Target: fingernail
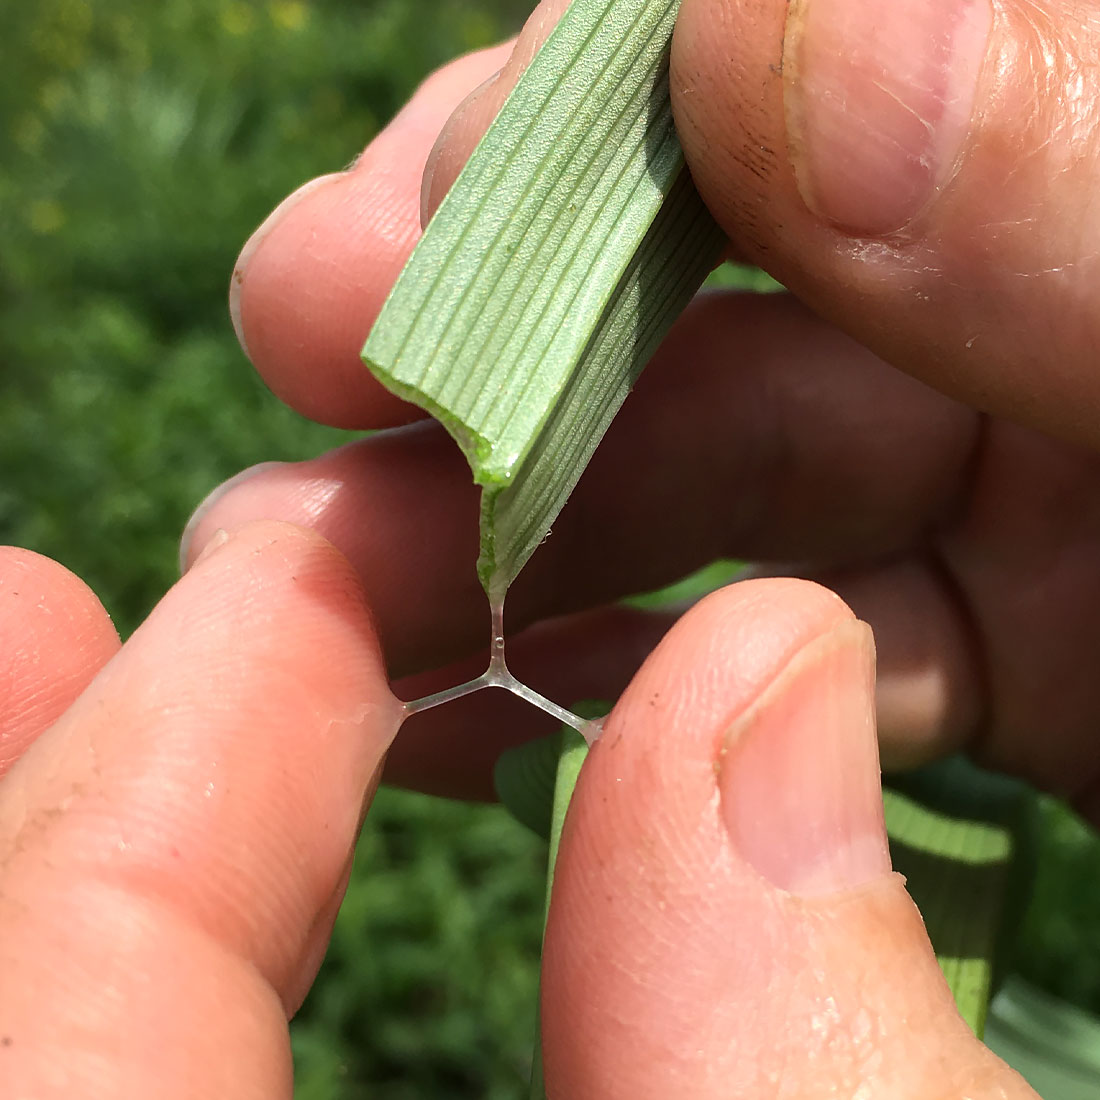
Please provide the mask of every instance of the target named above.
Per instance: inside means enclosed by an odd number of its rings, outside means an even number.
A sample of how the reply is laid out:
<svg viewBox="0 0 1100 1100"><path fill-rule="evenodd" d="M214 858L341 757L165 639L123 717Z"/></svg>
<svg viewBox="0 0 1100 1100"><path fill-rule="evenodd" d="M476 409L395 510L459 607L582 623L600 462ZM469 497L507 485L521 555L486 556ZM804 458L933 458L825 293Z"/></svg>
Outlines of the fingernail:
<svg viewBox="0 0 1100 1100"><path fill-rule="evenodd" d="M853 233L873 237L905 227L952 177L967 133L993 18L988 0L794 0L788 14L783 54L784 96L791 156L801 196L813 212Z"/></svg>
<svg viewBox="0 0 1100 1100"><path fill-rule="evenodd" d="M282 462L270 461L253 465L240 472L219 485L208 494L199 504L186 524L181 536L179 553L180 573L184 573L201 558L208 544L197 547L193 546L198 529L215 504L231 490L260 473L270 469L287 465ZM197 555L192 559L193 551Z"/></svg>
<svg viewBox="0 0 1100 1100"><path fill-rule="evenodd" d="M287 214L307 196L331 180L343 178L347 173L329 173L308 181L281 202L251 235L242 249L234 266L229 289L229 310L232 324L242 350L251 359L244 333L241 315L241 294L248 266L258 249Z"/></svg>
<svg viewBox="0 0 1100 1100"><path fill-rule="evenodd" d="M808 897L848 890L887 874L891 868L885 830L874 717L874 655L871 631L865 624L850 620L800 651L729 732L718 768L722 813L734 847L764 877L787 892Z"/></svg>

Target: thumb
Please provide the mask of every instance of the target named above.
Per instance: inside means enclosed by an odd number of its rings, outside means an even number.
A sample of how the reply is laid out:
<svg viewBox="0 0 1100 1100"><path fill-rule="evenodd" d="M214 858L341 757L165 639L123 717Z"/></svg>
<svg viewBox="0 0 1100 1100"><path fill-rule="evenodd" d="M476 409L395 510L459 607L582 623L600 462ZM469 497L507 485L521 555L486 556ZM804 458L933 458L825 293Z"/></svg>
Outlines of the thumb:
<svg viewBox="0 0 1100 1100"><path fill-rule="evenodd" d="M1093 365L1100 327L1092 290L1100 273L1100 225L1093 213L1100 151L1100 20L1061 0L749 0L684 0L673 45L673 99L677 123L697 186L742 256L765 267L821 313L894 364L977 406L1088 443L1100 442L1100 382Z"/></svg>
<svg viewBox="0 0 1100 1100"><path fill-rule="evenodd" d="M830 592L798 581L751 581L704 600L677 625L636 677L589 756L563 833L544 955L543 1038L547 1095L574 1100L681 1096L773 1100L787 1097L888 1096L895 1100L1034 1100L1034 1093L974 1037L958 1015L914 906L888 863L873 719L873 655L869 631Z"/></svg>

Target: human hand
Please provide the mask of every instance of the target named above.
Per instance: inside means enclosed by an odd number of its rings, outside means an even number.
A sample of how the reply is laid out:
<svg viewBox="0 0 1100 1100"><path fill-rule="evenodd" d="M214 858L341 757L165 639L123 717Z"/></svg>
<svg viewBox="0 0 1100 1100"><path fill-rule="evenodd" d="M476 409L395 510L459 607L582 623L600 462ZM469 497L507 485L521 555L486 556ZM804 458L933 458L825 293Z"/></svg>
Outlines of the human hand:
<svg viewBox="0 0 1100 1100"><path fill-rule="evenodd" d="M399 719L358 580L346 560L315 534L283 524L258 523L215 541L122 649L92 593L58 565L24 551L0 552L0 653L20 655L0 682L0 740L11 768L0 783L0 1079L11 1097L291 1097L288 1021L316 973L346 881L355 835ZM871 708L873 673L870 634L832 594L802 581L762 580L734 586L704 601L678 623L625 693L586 764L562 842L544 957L542 1020L548 1096L577 1098L861 1095L1012 1100L1033 1095L972 1038L957 1014L901 880L888 871Z"/></svg>
<svg viewBox="0 0 1100 1100"><path fill-rule="evenodd" d="M320 964L350 866L352 845L384 753L400 721L400 707L389 691L362 592L346 559L315 534L279 524L258 524L216 547L181 580L122 649L105 612L85 586L55 563L22 550L0 550L0 757L7 772L0 780L0 1093L11 1098L290 1097L291 1065L286 1019L299 1005Z"/></svg>
<svg viewBox="0 0 1100 1100"><path fill-rule="evenodd" d="M799 198L787 152L779 56L784 5L687 0L674 46L675 104L695 176L743 256L763 261L831 317L927 380L1022 421L991 418L904 377L788 296L709 295L694 304L677 326L619 417L549 539L509 594L509 632L568 611L580 619L539 628L511 649L557 698L615 697L668 621L605 608L610 599L666 582L720 555L767 562L826 581L874 627L878 651L880 741L887 766L911 765L960 748L1073 800L1092 821L1100 820L1093 735L1100 697L1090 658L1100 642L1100 502L1095 451L1072 441L1089 427L1100 387L1090 361L1100 315L1089 307L1090 224L1077 215L1091 195L1090 160L1073 158L1095 129L1069 124L1097 109L1086 83L1075 97L1060 93L1097 47L1088 29L1032 5L999 14L987 64L959 170L905 230L877 239L849 236L809 212ZM563 5L540 7L518 42L463 59L434 76L349 172L325 177L296 192L247 244L233 278L232 309L241 338L271 388L308 416L346 427L385 427L423 415L379 388L357 358L363 338L419 233L423 166L432 157L424 204L436 203L522 65ZM206 504L187 531L185 558L215 530L268 514L316 526L347 553L368 585L394 673L419 672L469 652L486 638L484 600L474 576L476 491L458 454L438 426L422 421L300 465L262 468ZM431 782L443 793L488 794L488 767L515 728L491 714L506 701L470 701L479 735L458 769L449 759ZM395 779L446 758L454 717L443 712L410 725L390 763ZM766 186L738 158L749 132L767 136ZM1046 41L1052 68L1040 69L1035 50ZM994 191L987 180L1000 174L1014 185ZM403 687L410 694L430 687L431 677ZM997 104L1026 105L1025 119Z"/></svg>
<svg viewBox="0 0 1100 1100"><path fill-rule="evenodd" d="M741 14L736 44L716 32L715 4L686 5L674 57L678 118L697 181L744 258L760 259L815 307L889 360L982 407L1032 425L987 420L889 372L867 352L786 299L712 298L694 306L659 355L553 535L510 600L511 623L593 605L676 574L718 553L790 562L837 588L876 629L881 661L879 707L886 761L901 764L980 742L980 758L1073 797L1096 820L1092 738L1098 699L1086 659L1096 640L1096 510L1091 451L1090 313L1083 292L1094 250L1078 230L1090 162L1074 144L1092 128L1069 125L1096 105L1061 94L1054 76L1084 67L1093 45L1079 27L1071 49L1052 14L1043 26L1000 17L991 49L1009 63L990 66L965 156L931 202L903 229L870 237L844 233L805 207L787 153L782 82L814 68L801 54L775 73L783 6L763 5ZM254 360L279 392L310 413L345 424L383 423L413 415L362 381L354 352L415 234L416 176L449 103L444 86L479 64L470 59L447 72L373 148L351 174L326 180L281 219L238 266L238 321ZM453 592L435 635L438 649L391 647L397 669L408 671L459 653L484 635L472 570L472 494L438 433L423 427L351 448L307 466L264 471L216 502L195 526L195 542L254 513L313 520L351 553L383 604L405 595L390 539L447 555L447 563L420 562L426 596L411 592L412 638L430 636L433 611ZM663 622L596 610L528 634L558 698L615 693ZM465 721L488 731L455 768L448 714L409 728L392 760L395 775L440 789L484 791L487 763L506 739L486 700ZM448 159L459 164L508 79L506 75L464 107L427 187L429 206L448 182ZM357 533L366 500L387 502L417 490L425 512ZM1028 34L1037 28L1055 43L1053 69L1029 68ZM742 168L749 129L766 154ZM737 340L749 365L734 372L725 349ZM308 235L312 268L303 272L297 243ZM743 112L717 109L753 89ZM1039 103L1030 115L987 108ZM339 208L363 215L349 234ZM356 318L363 320L354 340L339 341ZM713 471L705 485L680 471ZM833 137L834 147L852 164L853 150ZM285 353L315 347L308 363ZM991 195L998 172L1013 184Z"/></svg>

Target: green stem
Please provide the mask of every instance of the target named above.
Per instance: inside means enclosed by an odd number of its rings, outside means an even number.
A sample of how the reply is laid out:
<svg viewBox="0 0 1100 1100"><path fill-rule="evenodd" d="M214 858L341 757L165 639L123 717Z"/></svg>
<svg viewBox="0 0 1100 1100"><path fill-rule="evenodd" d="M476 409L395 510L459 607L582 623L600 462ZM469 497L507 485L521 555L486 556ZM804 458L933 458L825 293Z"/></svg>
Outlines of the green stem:
<svg viewBox="0 0 1100 1100"><path fill-rule="evenodd" d="M565 728L560 733L560 747L554 792L549 843L546 897L546 918L549 914L554 875L561 835L568 808L584 761L588 751L588 746L583 737L575 729ZM533 1060L531 1085L529 1094L530 1100L547 1100L543 1078L541 1039L541 1012L536 1010L536 1037Z"/></svg>

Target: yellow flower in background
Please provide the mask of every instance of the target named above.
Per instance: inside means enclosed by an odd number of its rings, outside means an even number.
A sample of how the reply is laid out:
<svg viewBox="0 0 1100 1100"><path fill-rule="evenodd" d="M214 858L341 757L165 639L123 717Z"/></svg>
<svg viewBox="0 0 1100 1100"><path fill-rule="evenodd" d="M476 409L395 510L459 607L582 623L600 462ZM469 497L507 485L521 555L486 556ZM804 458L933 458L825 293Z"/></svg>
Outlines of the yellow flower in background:
<svg viewBox="0 0 1100 1100"><path fill-rule="evenodd" d="M296 32L304 28L309 19L310 12L306 4L298 0L275 0L268 5L269 17L275 26L282 30L290 32Z"/></svg>
<svg viewBox="0 0 1100 1100"><path fill-rule="evenodd" d="M88 58L89 38L93 23L92 7L88 0L59 0L54 4L42 6L38 13L39 20L30 33L30 45L41 59L54 68L65 71L79 68Z"/></svg>
<svg viewBox="0 0 1100 1100"><path fill-rule="evenodd" d="M255 10L247 3L230 3L221 9L219 19L222 29L228 34L235 36L245 36L255 28L256 20Z"/></svg>
<svg viewBox="0 0 1100 1100"><path fill-rule="evenodd" d="M63 208L55 199L34 199L29 205L27 216L27 221L32 231L40 235L49 235L57 232L65 225L66 216Z"/></svg>
<svg viewBox="0 0 1100 1100"><path fill-rule="evenodd" d="M73 101L74 97L71 84L66 79L56 78L50 80L43 84L39 92L39 105L48 116L56 116L63 108L69 106Z"/></svg>

